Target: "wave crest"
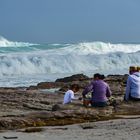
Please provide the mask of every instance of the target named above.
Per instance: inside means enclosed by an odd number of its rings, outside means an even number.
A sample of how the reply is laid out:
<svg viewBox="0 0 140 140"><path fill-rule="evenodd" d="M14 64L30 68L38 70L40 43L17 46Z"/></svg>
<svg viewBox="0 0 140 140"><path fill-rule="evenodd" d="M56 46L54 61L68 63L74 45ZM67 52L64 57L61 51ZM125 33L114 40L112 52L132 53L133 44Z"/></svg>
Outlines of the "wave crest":
<svg viewBox="0 0 140 140"><path fill-rule="evenodd" d="M0 37L0 47L21 47L22 46L23 47L35 45L36 44L33 44L25 42L18 42L10 41L5 38L1 36Z"/></svg>
<svg viewBox="0 0 140 140"><path fill-rule="evenodd" d="M83 42L85 43L72 44L67 47L64 48L60 51L70 53L75 53L75 52L79 54L104 54L111 53L120 52L127 53L131 53L135 52L140 51L140 44L114 44L110 43L98 42Z"/></svg>
<svg viewBox="0 0 140 140"><path fill-rule="evenodd" d="M124 69L126 73L127 72L130 65L140 65L140 60L139 58L140 52L126 54L128 53L121 53L121 52L109 54L97 55L77 55L73 54L65 55L59 55L43 53L39 52L41 53L31 54L26 54L22 55L18 54L13 55L9 54L10 55L4 55L0 56L0 76L11 75L20 75L41 74L53 74L58 73L56 74L69 73L86 73L90 72L95 73L95 72L112 73L121 73Z"/></svg>

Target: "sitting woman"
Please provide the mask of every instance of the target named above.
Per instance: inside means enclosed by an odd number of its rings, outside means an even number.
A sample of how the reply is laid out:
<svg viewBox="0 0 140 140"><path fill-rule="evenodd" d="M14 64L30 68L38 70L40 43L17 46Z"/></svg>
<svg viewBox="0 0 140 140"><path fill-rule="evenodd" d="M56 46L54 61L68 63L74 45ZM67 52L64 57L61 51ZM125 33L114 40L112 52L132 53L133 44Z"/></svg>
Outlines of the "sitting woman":
<svg viewBox="0 0 140 140"><path fill-rule="evenodd" d="M131 100L136 101L140 101L140 67L131 66L129 71L130 75L128 76L126 90L124 100L126 101Z"/></svg>
<svg viewBox="0 0 140 140"><path fill-rule="evenodd" d="M92 91L91 104L94 107L103 107L107 105L107 104L108 99L106 98L111 96L111 91L108 84L105 82L104 82L103 78L104 80L104 76L97 73L95 74L94 75L94 79L85 89L82 94L84 99L86 95L87 94L91 91Z"/></svg>

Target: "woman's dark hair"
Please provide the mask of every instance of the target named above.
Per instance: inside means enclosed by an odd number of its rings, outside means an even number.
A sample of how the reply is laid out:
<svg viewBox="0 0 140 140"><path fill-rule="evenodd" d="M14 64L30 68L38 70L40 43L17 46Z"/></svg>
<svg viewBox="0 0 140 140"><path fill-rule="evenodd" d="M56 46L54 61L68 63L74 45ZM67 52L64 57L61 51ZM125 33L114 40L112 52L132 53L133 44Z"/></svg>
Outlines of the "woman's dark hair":
<svg viewBox="0 0 140 140"><path fill-rule="evenodd" d="M94 78L100 78L101 75L99 73L95 73L97 74L94 74Z"/></svg>
<svg viewBox="0 0 140 140"><path fill-rule="evenodd" d="M100 75L100 78L98 78L102 80L106 78L105 77L104 75Z"/></svg>
<svg viewBox="0 0 140 140"><path fill-rule="evenodd" d="M105 76L98 73L96 73L95 75L94 73L94 78L98 78L103 80L104 78L105 80Z"/></svg>

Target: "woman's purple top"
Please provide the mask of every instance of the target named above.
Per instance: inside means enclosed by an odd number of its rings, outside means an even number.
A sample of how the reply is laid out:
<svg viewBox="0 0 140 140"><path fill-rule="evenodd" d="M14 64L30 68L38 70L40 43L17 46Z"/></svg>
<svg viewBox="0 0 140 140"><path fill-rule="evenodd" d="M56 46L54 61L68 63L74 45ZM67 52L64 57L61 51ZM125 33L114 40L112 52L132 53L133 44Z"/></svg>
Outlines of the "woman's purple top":
<svg viewBox="0 0 140 140"><path fill-rule="evenodd" d="M85 89L82 94L84 95L82 96L84 96L90 92L91 90L92 92L92 101L95 102L103 102L107 101L107 97L110 97L111 95L111 91L108 84L102 80L95 80L91 82Z"/></svg>

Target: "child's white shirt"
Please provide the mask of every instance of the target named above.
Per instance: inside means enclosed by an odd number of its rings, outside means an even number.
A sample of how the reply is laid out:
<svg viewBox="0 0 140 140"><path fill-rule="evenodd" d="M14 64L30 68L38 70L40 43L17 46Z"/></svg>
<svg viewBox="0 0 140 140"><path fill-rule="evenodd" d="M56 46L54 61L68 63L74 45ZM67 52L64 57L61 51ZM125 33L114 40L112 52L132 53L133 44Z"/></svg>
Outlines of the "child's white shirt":
<svg viewBox="0 0 140 140"><path fill-rule="evenodd" d="M66 104L72 102L72 99L75 99L74 94L75 93L71 90L69 90L65 93L64 97L63 104Z"/></svg>

